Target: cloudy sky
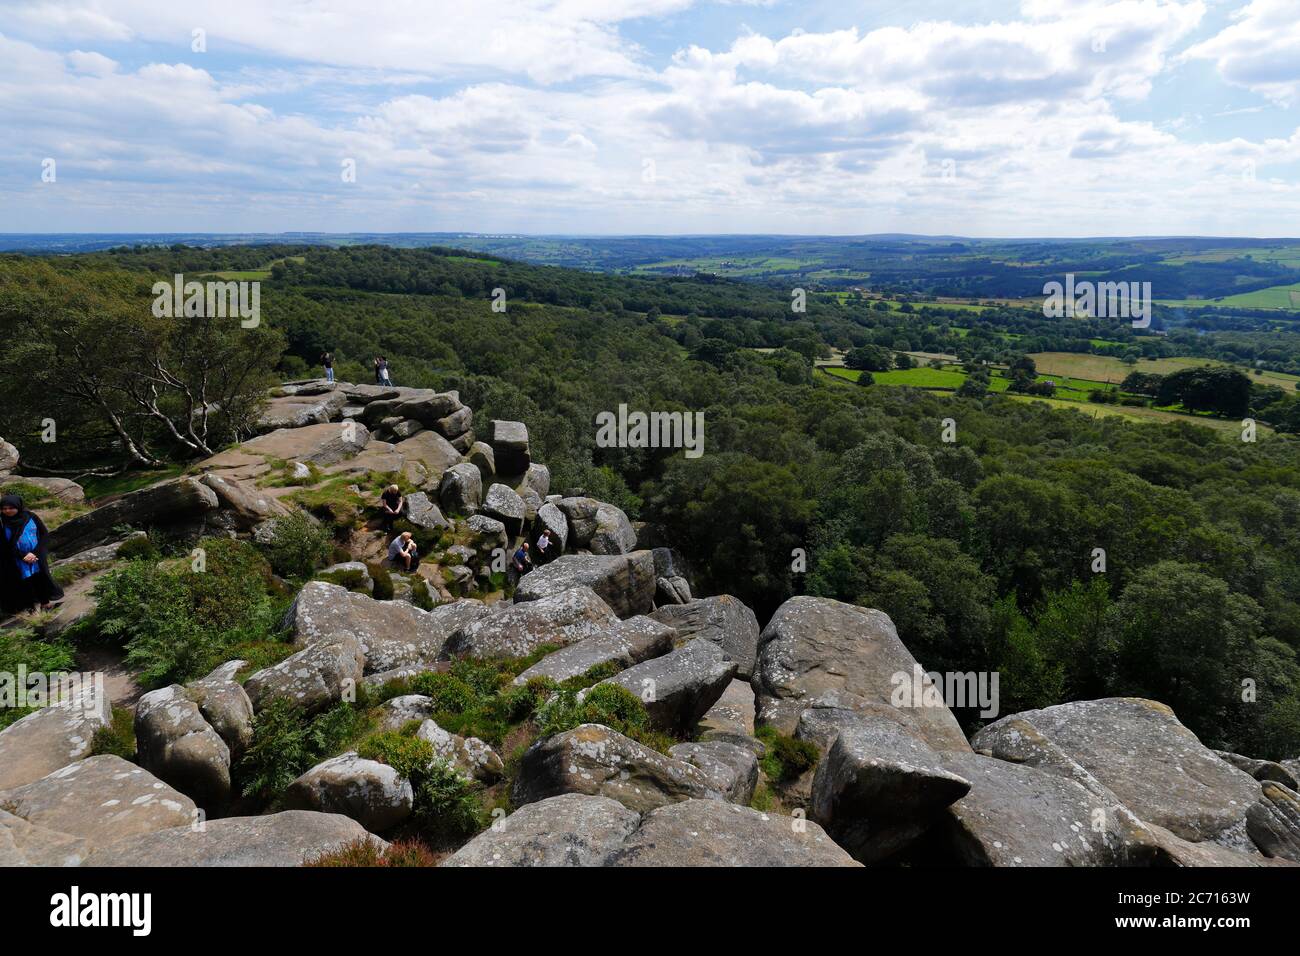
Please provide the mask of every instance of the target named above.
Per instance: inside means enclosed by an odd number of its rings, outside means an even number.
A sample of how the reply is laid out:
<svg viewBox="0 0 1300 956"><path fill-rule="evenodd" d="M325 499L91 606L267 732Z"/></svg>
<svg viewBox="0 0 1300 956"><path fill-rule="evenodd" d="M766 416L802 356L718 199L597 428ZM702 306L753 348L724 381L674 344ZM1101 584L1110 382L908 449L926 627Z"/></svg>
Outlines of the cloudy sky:
<svg viewBox="0 0 1300 956"><path fill-rule="evenodd" d="M453 0L0 0L0 231L467 231L497 233L916 233L991 236L1206 234L1300 236L1300 0Z"/></svg>

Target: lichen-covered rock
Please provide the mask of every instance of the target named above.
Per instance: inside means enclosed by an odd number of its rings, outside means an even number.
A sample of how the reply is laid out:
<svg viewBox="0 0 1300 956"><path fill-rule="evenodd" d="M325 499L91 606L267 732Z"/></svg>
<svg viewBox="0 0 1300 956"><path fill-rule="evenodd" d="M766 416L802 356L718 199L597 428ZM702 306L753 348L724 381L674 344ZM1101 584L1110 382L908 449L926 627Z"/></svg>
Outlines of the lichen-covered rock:
<svg viewBox="0 0 1300 956"><path fill-rule="evenodd" d="M500 475L512 476L526 474L531 461L528 432L526 425L521 422L494 420L490 422L489 443L493 450L496 472Z"/></svg>
<svg viewBox="0 0 1300 956"><path fill-rule="evenodd" d="M754 612L738 599L730 595L720 595L657 608L650 616L671 626L677 630L679 644L695 639L704 639L716 644L737 663L739 678L746 680L751 679L757 658L760 629Z"/></svg>
<svg viewBox="0 0 1300 956"><path fill-rule="evenodd" d="M893 623L885 613L823 598L797 596L781 604L762 633L752 683L757 697L758 720L788 734L793 732L804 708L816 705L869 711L879 705L891 707L899 679L911 679L916 661L899 639ZM970 747L956 719L946 705L926 706L917 701L918 706L894 708L933 749L968 751Z"/></svg>
<svg viewBox="0 0 1300 956"><path fill-rule="evenodd" d="M638 551L623 555L586 555L566 554L524 576L517 587L514 598L517 603L523 603L583 585L590 587L622 618L649 613L654 610L655 577L651 551Z"/></svg>
<svg viewBox="0 0 1300 956"><path fill-rule="evenodd" d="M1262 796L1246 813L1247 833L1256 846L1268 856L1300 863L1300 799L1295 790L1271 780L1266 780L1261 784Z"/></svg>
<svg viewBox="0 0 1300 956"><path fill-rule="evenodd" d="M538 531L549 531L553 543L556 548L556 554L562 554L567 546L568 538L568 523L564 515L555 504L547 502L539 506L537 510L537 520L539 527Z"/></svg>
<svg viewBox="0 0 1300 956"><path fill-rule="evenodd" d="M318 764L293 781L285 793L284 804L287 809L314 810L345 815L355 820L371 832L382 832L403 821L411 814L414 796L411 784L392 767L376 761L362 758L353 750Z"/></svg>
<svg viewBox="0 0 1300 956"><path fill-rule="evenodd" d="M636 534L626 514L614 505L591 498L578 496L562 499L557 505L569 520L570 536L574 548L588 548L595 554L612 555L628 553L636 549Z"/></svg>
<svg viewBox="0 0 1300 956"><path fill-rule="evenodd" d="M262 816L236 817L207 821L202 828L174 827L129 838L92 852L86 863L91 866L162 867L226 866L231 867L295 867L360 839L371 838L382 848L388 844L369 835L359 823L341 814L292 810Z"/></svg>
<svg viewBox="0 0 1300 956"><path fill-rule="evenodd" d="M1110 698L1063 704L1008 716L982 729L971 741L976 749L1001 759L1018 761L1074 776L1080 766L1145 822L1161 826L1190 841L1216 840L1227 845L1245 846L1245 812L1260 798L1260 784L1247 774L1226 763L1177 720L1171 709L1159 702L1135 698Z"/></svg>
<svg viewBox="0 0 1300 956"><path fill-rule="evenodd" d="M412 721L423 721L431 717L435 709L433 698L424 695L416 694L408 694L392 698L381 705L378 726L380 731L397 730Z"/></svg>
<svg viewBox="0 0 1300 956"><path fill-rule="evenodd" d="M129 493L105 505L70 519L52 530L49 536L49 549L56 556L67 556L121 537L121 527L151 527L181 523L199 518L218 507L218 498L212 489L194 478L181 478Z"/></svg>
<svg viewBox="0 0 1300 956"><path fill-rule="evenodd" d="M721 741L702 741L675 745L669 749L670 755L700 769L704 775L711 790L715 791L731 802L746 805L750 802L758 782L759 772L758 757L754 750L734 743Z"/></svg>
<svg viewBox="0 0 1300 956"><path fill-rule="evenodd" d="M189 797L206 810L211 811L224 807L231 795L230 748L203 716L198 704L183 686L174 684L142 695L137 705L134 723L138 760L141 766Z"/></svg>
<svg viewBox="0 0 1300 956"><path fill-rule="evenodd" d="M0 866L6 867L29 866L79 866L90 853L90 846L84 839L32 824L13 814L0 809Z"/></svg>
<svg viewBox="0 0 1300 956"><path fill-rule="evenodd" d="M88 688L86 693L74 700L55 706L45 707L21 718L0 732L0 790L16 787L41 779L48 774L83 758L89 752L95 731L110 722L110 705L107 694L96 693Z"/></svg>
<svg viewBox="0 0 1300 956"><path fill-rule="evenodd" d="M755 699L751 685L746 681L736 678L730 682L719 699L698 722L699 735L698 739L702 741L716 740L734 743L761 751L762 747L754 738L755 728Z"/></svg>
<svg viewBox="0 0 1300 956"><path fill-rule="evenodd" d="M692 763L659 753L603 725L584 724L576 728L537 741L524 754L512 791L512 800L517 806L565 793L580 793L609 797L638 812L645 812L668 803L690 798L720 799L720 795L710 787L709 777Z"/></svg>
<svg viewBox="0 0 1300 956"><path fill-rule="evenodd" d="M445 518L437 505L433 503L425 492L415 492L406 497L406 507L405 518L414 526L428 530L441 530L453 528L453 524Z"/></svg>
<svg viewBox="0 0 1300 956"><path fill-rule="evenodd" d="M482 658L524 657L547 644L566 646L601 633L618 621L611 609L590 587L577 587L524 604L516 604L473 621L455 631L448 639L444 648L444 657L468 656Z"/></svg>
<svg viewBox="0 0 1300 956"><path fill-rule="evenodd" d="M318 712L354 693L363 676L365 656L356 637L346 635L315 642L280 662L251 675L244 684L255 711L261 711L273 700L282 699L302 708L307 713Z"/></svg>
<svg viewBox="0 0 1300 956"><path fill-rule="evenodd" d="M637 616L624 621L617 621L602 631L550 654L514 678L514 684L523 684L534 677L545 677L560 683L570 678L580 676L592 668L603 664L614 663L626 668L669 652L676 632L670 627L645 616Z"/></svg>
<svg viewBox="0 0 1300 956"><path fill-rule="evenodd" d="M526 510L524 502L516 492L505 484L494 483L487 489L482 506L483 513L502 522L510 536L518 534L524 521Z"/></svg>
<svg viewBox="0 0 1300 956"><path fill-rule="evenodd" d="M504 763L499 756L488 744L476 737L465 738L442 729L433 719L424 719L416 733L417 737L430 743L437 758L449 763L467 777L491 784L499 779L504 773Z"/></svg>
<svg viewBox="0 0 1300 956"><path fill-rule="evenodd" d="M269 399L256 425L256 430L260 433L283 429L296 429L330 422L339 417L349 398L341 389L317 394L309 395L301 391L288 395Z"/></svg>
<svg viewBox="0 0 1300 956"><path fill-rule="evenodd" d="M602 866L638 827L640 816L611 798L573 793L567 793L522 806L477 836L440 865L454 867L483 866L519 867Z"/></svg>
<svg viewBox="0 0 1300 956"><path fill-rule="evenodd" d="M463 460L461 453L442 436L432 431L424 431L396 443L395 450L409 461L418 461L425 467L428 483L439 483L443 474L450 468Z"/></svg>
<svg viewBox="0 0 1300 956"><path fill-rule="evenodd" d="M528 488L544 500L550 491L551 477L549 468L543 464L532 462L527 470L520 488L521 494L524 487Z"/></svg>
<svg viewBox="0 0 1300 956"><path fill-rule="evenodd" d="M265 458L316 464L320 466L332 465L355 456L368 446L371 436L366 426L356 421L346 421L311 425L304 427L278 429L243 443L241 450L246 453L259 455Z"/></svg>
<svg viewBox="0 0 1300 956"><path fill-rule="evenodd" d="M253 740L253 708L246 691L234 678L247 663L242 660L232 660L221 665L204 677L187 685L188 692L198 705L203 716L229 747L232 761L240 757Z"/></svg>
<svg viewBox="0 0 1300 956"><path fill-rule="evenodd" d="M475 441L466 454L469 464L473 465L479 472L481 480L481 486L485 487L493 481L496 475L495 458L491 446L481 441Z"/></svg>
<svg viewBox="0 0 1300 956"><path fill-rule="evenodd" d="M637 696L644 704L652 724L659 729L672 733L685 733L691 730L703 715L718 701L736 673L736 663L725 656L721 649L708 641L694 641L675 651L631 667L600 683L620 686Z"/></svg>
<svg viewBox="0 0 1300 956"><path fill-rule="evenodd" d="M99 755L73 763L29 784L0 792L0 806L29 823L83 839L92 847L106 846L128 837L161 829L184 825L188 828L199 816L194 802L144 769L113 755Z"/></svg>
<svg viewBox="0 0 1300 956"><path fill-rule="evenodd" d="M608 866L716 866L739 867L805 866L859 866L813 821L754 810L723 801L693 799L655 809L644 817L640 826L608 860Z"/></svg>
<svg viewBox="0 0 1300 956"><path fill-rule="evenodd" d="M0 475L6 474L18 468L21 456L18 449L12 444L0 437Z"/></svg>
<svg viewBox="0 0 1300 956"><path fill-rule="evenodd" d="M465 515L474 515L482 505L484 481L480 468L471 462L453 465L442 474L438 492L442 507L452 514Z"/></svg>
<svg viewBox="0 0 1300 956"><path fill-rule="evenodd" d="M1223 751L1214 751L1219 757L1242 771L1248 773L1259 782L1270 781L1280 783L1293 790L1300 789L1300 783L1294 773L1281 763L1253 758Z"/></svg>

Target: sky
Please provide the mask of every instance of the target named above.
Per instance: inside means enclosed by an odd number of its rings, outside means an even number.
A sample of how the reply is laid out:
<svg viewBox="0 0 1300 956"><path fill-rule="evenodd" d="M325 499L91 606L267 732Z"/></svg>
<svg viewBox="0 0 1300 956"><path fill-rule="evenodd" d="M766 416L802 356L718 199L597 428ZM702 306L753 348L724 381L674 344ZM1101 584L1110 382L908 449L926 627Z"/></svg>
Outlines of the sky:
<svg viewBox="0 0 1300 956"><path fill-rule="evenodd" d="M825 0L364 0L0 0L0 232L472 232L496 234L906 233L980 236L1224 235L1300 237L1300 0Z"/></svg>

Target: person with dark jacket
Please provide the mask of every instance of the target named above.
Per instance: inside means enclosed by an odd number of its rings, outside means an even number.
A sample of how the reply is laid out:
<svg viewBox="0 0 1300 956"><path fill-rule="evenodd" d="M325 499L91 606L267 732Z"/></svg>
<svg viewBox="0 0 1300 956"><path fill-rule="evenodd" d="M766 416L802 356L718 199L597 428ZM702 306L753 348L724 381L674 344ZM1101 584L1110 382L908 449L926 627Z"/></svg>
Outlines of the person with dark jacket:
<svg viewBox="0 0 1300 956"><path fill-rule="evenodd" d="M3 529L3 550L0 554L0 606L6 614L15 614L33 610L39 605L42 610L49 610L54 602L63 599L63 592L51 575L47 549L48 531L39 517L25 508L21 496L5 494L0 500L0 523Z"/></svg>
<svg viewBox="0 0 1300 956"><path fill-rule="evenodd" d="M391 533L395 522L401 516L406 504L398 485L392 484L387 487L380 497L381 515L385 532Z"/></svg>
<svg viewBox="0 0 1300 956"><path fill-rule="evenodd" d="M334 383L334 357L332 353L327 351L321 355L321 362L324 368L327 382Z"/></svg>

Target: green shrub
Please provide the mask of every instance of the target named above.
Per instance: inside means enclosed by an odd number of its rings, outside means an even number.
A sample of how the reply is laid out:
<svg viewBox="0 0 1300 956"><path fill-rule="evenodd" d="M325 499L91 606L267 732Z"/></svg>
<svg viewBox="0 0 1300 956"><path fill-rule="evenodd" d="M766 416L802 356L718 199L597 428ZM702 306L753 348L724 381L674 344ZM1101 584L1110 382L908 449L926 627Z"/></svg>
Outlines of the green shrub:
<svg viewBox="0 0 1300 956"><path fill-rule="evenodd" d="M117 558L124 560L136 560L157 561L161 556L156 542L147 535L135 535L123 542L116 553Z"/></svg>
<svg viewBox="0 0 1300 956"><path fill-rule="evenodd" d="M130 709L113 707L110 724L97 728L93 735L89 755L94 756L109 754L134 762L136 755L136 741L134 733L134 714Z"/></svg>
<svg viewBox="0 0 1300 956"><path fill-rule="evenodd" d="M433 710L440 712L457 714L462 713L479 703L479 698L473 688L460 678L448 673L436 673L430 672L418 675L412 682L412 693L425 695L433 699Z"/></svg>
<svg viewBox="0 0 1300 956"><path fill-rule="evenodd" d="M368 585L374 582L369 578L366 572L356 569L345 569L317 575L317 579L343 587L350 591L359 593L370 594L372 590Z"/></svg>
<svg viewBox="0 0 1300 956"><path fill-rule="evenodd" d="M439 843L457 842L481 830L484 813L478 797L476 786L448 763L436 757L430 743L404 730L381 732L368 738L357 748L360 756L386 763L411 782L414 793L413 820L422 833Z"/></svg>
<svg viewBox="0 0 1300 956"><path fill-rule="evenodd" d="M372 562L367 564L367 568L374 583L373 597L378 600L392 600L395 590L390 570L381 562Z"/></svg>
<svg viewBox="0 0 1300 956"><path fill-rule="evenodd" d="M301 709L287 700L277 699L267 704L253 719L253 741L236 767L236 780L239 791L245 796L269 802L278 797L293 780L320 761L341 751L347 742L363 733L368 723L362 711L347 703L340 703L311 719L306 718Z"/></svg>
<svg viewBox="0 0 1300 956"><path fill-rule="evenodd" d="M27 628L0 629L0 671L16 675L21 667L29 674L38 673L51 674L75 670L74 649L61 637L43 639ZM0 707L0 730L37 709L31 707Z"/></svg>
<svg viewBox="0 0 1300 956"><path fill-rule="evenodd" d="M349 476L339 476L318 487L300 490L292 494L289 500L297 504L322 522L335 539L345 542L362 524L365 504L360 495L350 489L354 482Z"/></svg>
<svg viewBox="0 0 1300 956"><path fill-rule="evenodd" d="M582 674L569 678L562 682L560 686L572 690L580 690L591 686L616 675L624 669L617 661L608 661L595 665Z"/></svg>
<svg viewBox="0 0 1300 956"><path fill-rule="evenodd" d="M660 752L664 752L677 741L650 728L648 714L641 700L623 687L613 684L598 684L587 691L583 700L578 702L578 692L571 688L561 688L538 709L536 716L541 736L549 736L569 730L586 723L601 724Z"/></svg>
<svg viewBox="0 0 1300 956"><path fill-rule="evenodd" d="M766 752L760 762L761 768L768 778L775 782L787 782L797 778L815 766L820 756L820 751L813 743L784 735L771 726L762 726L754 734L766 746Z"/></svg>
<svg viewBox="0 0 1300 956"><path fill-rule="evenodd" d="M255 549L245 543L223 538L202 539L205 565L200 572L187 561L171 569L135 560L102 576L93 591L98 604L88 626L125 647L127 663L149 687L201 677L212 660L234 644L265 639L277 626L276 607L268 593L269 569Z"/></svg>
<svg viewBox="0 0 1300 956"><path fill-rule="evenodd" d="M274 572L288 579L307 579L330 558L333 546L329 531L303 514L296 511L285 517L276 520L270 543L266 548L267 557Z"/></svg>

